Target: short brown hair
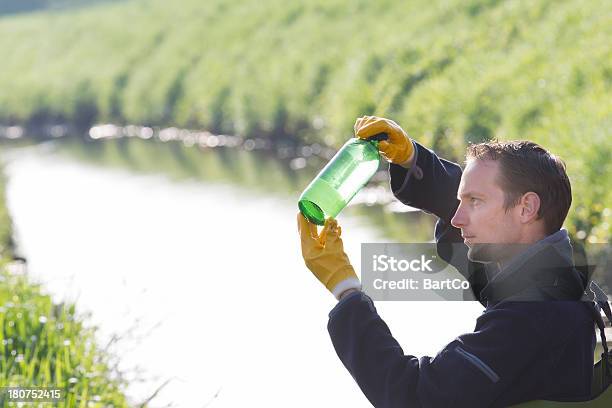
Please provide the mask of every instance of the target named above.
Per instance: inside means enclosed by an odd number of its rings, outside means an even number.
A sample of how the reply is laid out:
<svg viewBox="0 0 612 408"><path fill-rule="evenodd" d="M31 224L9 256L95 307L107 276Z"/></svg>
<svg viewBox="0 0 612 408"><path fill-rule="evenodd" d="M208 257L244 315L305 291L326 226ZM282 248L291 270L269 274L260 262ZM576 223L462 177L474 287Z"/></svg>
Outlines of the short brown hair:
<svg viewBox="0 0 612 408"><path fill-rule="evenodd" d="M518 204L523 194L530 192L538 193L541 203L537 219L543 218L547 234L552 234L561 228L569 210L572 201L570 181L566 173L565 163L559 158L535 143L527 141L491 141L468 146L466 159L488 160L499 161L500 165L500 176L499 183L505 194L504 206L507 211Z"/></svg>

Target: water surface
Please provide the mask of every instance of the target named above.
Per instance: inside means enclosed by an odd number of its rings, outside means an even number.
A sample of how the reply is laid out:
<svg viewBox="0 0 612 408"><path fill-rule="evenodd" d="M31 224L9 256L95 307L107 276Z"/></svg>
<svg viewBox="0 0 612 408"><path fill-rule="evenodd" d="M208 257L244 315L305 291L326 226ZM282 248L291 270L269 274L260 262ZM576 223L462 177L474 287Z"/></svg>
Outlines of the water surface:
<svg viewBox="0 0 612 408"><path fill-rule="evenodd" d="M20 251L27 258L31 275L59 300L66 299L76 301L81 311L91 313L91 322L100 327L99 340L105 344L116 334L122 338L113 345L125 370L136 368L143 381L133 381L128 392L133 401L142 401L166 380L170 380L154 400L153 406L204 407L275 406L334 406L371 407L335 354L326 330L327 314L336 301L302 264L296 227L295 196L264 192L238 185L172 178L83 162L63 154L53 143L5 151L8 202ZM413 302L378 302L377 308L406 352L417 356L432 355L461 332L471 331L482 308L475 303ZM349 214L340 216L346 251L358 270L361 242L384 242L390 239L363 219Z"/></svg>

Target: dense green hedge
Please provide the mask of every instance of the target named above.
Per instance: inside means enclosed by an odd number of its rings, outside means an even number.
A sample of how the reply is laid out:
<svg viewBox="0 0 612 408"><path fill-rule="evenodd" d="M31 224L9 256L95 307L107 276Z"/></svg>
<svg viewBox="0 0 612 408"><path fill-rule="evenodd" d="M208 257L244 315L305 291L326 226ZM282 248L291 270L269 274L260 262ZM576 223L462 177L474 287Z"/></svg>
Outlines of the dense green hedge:
<svg viewBox="0 0 612 408"><path fill-rule="evenodd" d="M578 237L607 241L612 229L606 204L612 201L611 175L612 81L612 4L607 0L542 0L538 1L460 0L369 1L319 0L304 2L263 1L185 0L177 4L160 0L134 0L54 13L43 12L0 19L0 55L4 55L0 83L0 123L69 121L85 127L94 121L205 128L217 132L280 138L290 137L339 145L351 132L355 116L377 114L394 118L415 138L454 160L461 160L466 143L492 138L526 138L537 141L566 160L575 190L575 202L568 228Z"/></svg>

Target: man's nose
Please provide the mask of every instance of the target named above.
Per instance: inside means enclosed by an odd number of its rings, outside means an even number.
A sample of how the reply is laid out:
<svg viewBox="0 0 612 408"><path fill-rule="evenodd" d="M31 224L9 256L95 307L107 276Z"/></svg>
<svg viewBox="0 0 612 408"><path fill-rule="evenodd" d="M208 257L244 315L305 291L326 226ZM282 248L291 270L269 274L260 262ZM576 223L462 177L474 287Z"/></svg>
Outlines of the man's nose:
<svg viewBox="0 0 612 408"><path fill-rule="evenodd" d="M457 208L457 209L454 215L451 220L451 225L457 228L461 228L467 225L467 218L463 209L461 205Z"/></svg>

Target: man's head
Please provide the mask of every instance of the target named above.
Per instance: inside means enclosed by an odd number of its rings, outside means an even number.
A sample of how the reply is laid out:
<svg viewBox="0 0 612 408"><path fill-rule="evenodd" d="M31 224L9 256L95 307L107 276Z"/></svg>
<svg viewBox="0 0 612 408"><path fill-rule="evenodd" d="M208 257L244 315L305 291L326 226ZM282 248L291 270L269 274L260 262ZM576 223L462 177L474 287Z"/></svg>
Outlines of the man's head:
<svg viewBox="0 0 612 408"><path fill-rule="evenodd" d="M564 222L571 204L571 186L562 161L536 144L528 141L511 141L509 142L488 142L469 146L467 154L466 167L462 176L458 191L459 206L451 221L452 225L460 229L465 242L469 246L468 258L477 261L493 261L504 257L504 252L513 244L531 244L559 230Z"/></svg>

